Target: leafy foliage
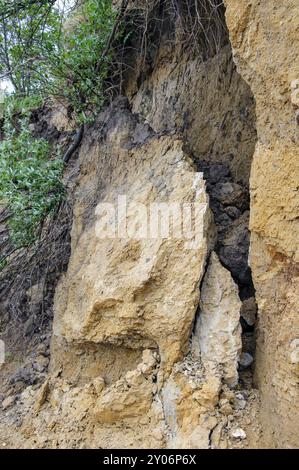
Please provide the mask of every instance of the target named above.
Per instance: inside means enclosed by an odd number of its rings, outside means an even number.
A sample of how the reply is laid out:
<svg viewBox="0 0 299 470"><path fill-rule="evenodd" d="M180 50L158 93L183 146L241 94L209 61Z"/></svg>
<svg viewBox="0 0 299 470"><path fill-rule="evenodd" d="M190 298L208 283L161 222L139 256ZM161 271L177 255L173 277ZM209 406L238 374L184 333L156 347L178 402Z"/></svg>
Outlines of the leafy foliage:
<svg viewBox="0 0 299 470"><path fill-rule="evenodd" d="M11 114L14 108L7 106L4 118L4 129L5 137L0 143L0 204L8 208L11 214L8 222L11 232L11 237L15 248L31 245L39 235L42 223L47 215L53 210L62 199L64 191L61 179L63 168L63 164L60 158L50 158L50 146L45 139L33 137L29 127L29 119L28 108L22 108L22 114L17 118Z"/></svg>
<svg viewBox="0 0 299 470"><path fill-rule="evenodd" d="M20 98L16 94L12 94L12 95L4 97L3 101L0 104L0 118L4 119L5 115L7 119L8 117L12 118L15 115L30 115L31 112L43 106L43 101L44 101L41 95L36 94L27 96Z"/></svg>
<svg viewBox="0 0 299 470"><path fill-rule="evenodd" d="M78 116L84 120L88 111L99 109L104 101L104 85L112 59L112 53L106 47L114 25L116 14L112 7L112 0L86 0L73 16L69 19L61 36L58 48L59 52L57 57L53 54L48 54L49 74L54 78L49 83L51 93L63 97L71 105Z"/></svg>
<svg viewBox="0 0 299 470"><path fill-rule="evenodd" d="M57 43L61 26L61 20L58 9L53 7L53 1L35 2L28 0L22 3L23 8L20 8L20 3L17 1L0 0L0 73L3 78L9 79L13 86L17 95L24 96L41 91L42 87L41 77L48 76L48 72L44 58L45 53L52 54L57 48ZM11 13L7 16L8 10Z"/></svg>
<svg viewBox="0 0 299 470"><path fill-rule="evenodd" d="M104 83L107 78L113 55L111 45L109 41L114 31L114 41L120 34L121 28L115 29L115 23L117 16L111 0L85 0L73 11L65 13L65 9L58 8L57 2L50 0L44 2L25 0L21 3L14 1L15 9L10 12L9 16L5 15L9 2L5 0L0 0L0 77L6 77L11 81L18 96L27 96L33 94L40 93L44 96L52 95L72 106L74 112L80 122L86 120L88 114L99 109L102 105L105 99Z"/></svg>

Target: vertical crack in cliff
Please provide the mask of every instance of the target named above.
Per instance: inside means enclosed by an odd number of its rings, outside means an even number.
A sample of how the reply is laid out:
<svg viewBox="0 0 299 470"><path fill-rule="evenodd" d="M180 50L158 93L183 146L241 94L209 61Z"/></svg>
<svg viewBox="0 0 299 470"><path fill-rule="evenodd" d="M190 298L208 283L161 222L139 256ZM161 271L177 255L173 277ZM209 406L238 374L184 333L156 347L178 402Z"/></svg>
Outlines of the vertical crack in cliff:
<svg viewBox="0 0 299 470"><path fill-rule="evenodd" d="M202 95L208 103L201 103L201 108L214 110L218 106L220 113L216 116L206 116L206 126L215 137L204 153L200 147L198 150L190 138L190 122L184 130L184 135L187 147L191 152L198 171L203 172L210 200L210 206L214 216L217 236L214 248L222 264L231 274L239 289L239 296L242 303L240 319L242 330L242 352L239 364L240 382L249 387L252 386L253 363L255 352L255 324L257 316L257 307L251 271L248 261L249 256L250 238L249 225L250 209L249 175L256 139L255 112L255 103L250 89L240 77L233 62L232 54L228 54L224 69L220 67L218 62L213 71L209 70L215 83L222 82L222 96L217 93ZM226 103L226 110L221 102L222 98ZM244 147L243 142L249 142L248 148ZM219 50L217 54L222 55L224 50ZM213 123L213 117L218 120ZM230 75L229 80L224 77ZM214 128L217 127L216 135ZM238 131L233 133L237 127Z"/></svg>
<svg viewBox="0 0 299 470"><path fill-rule="evenodd" d="M254 328L257 310L255 299L255 292L248 260L250 241L250 234L248 229L250 204L248 185L241 182L236 183L227 164L221 162L215 163L210 163L207 161L196 161L198 170L203 172L207 183L207 190L210 197L210 206L214 215L215 224L217 231L217 238L215 246L215 250L223 266L229 270L239 289L239 295L242 302L241 315L240 319L242 330L243 353L241 359L240 372L246 371L251 364L255 351L255 335ZM246 379L247 374L242 373L240 378Z"/></svg>

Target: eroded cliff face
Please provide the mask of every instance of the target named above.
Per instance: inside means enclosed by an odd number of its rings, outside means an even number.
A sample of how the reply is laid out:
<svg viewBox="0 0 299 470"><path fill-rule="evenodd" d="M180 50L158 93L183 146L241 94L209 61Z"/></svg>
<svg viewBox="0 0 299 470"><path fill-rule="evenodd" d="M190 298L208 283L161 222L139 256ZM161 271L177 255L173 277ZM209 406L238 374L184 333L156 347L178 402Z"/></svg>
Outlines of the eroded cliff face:
<svg viewBox="0 0 299 470"><path fill-rule="evenodd" d="M36 445L42 446L45 434L49 442L57 441L59 447L79 445L97 447L148 447L209 448L211 432L221 421L221 412L215 417L215 410L226 383L235 388L238 381L238 358L241 352L240 305L237 288L229 272L221 266L215 254L209 255L215 243L216 233L204 180L177 135L160 135L131 112L127 99L119 99L101 116L81 147L79 161L81 170L75 197L71 255L68 270L56 291L55 310L51 354L50 377L35 399L38 419L26 418L22 429L28 436L34 433ZM219 338L225 343L225 350L213 359L214 329L204 323L198 327L200 339L195 333L192 348L190 343L200 296L200 284L204 277L207 293L204 301L217 303L220 296L227 296L216 322L222 328ZM209 356L207 363L200 361L204 343ZM188 230L183 237L181 231L184 223ZM53 418L58 412L59 416L52 429ZM153 215L154 208L158 208L157 219ZM126 207L120 205L124 196ZM169 234L163 233L165 223ZM206 264L211 265L204 276ZM217 275L223 279L219 286ZM231 299L233 311L228 308ZM187 218L180 212L186 210Z"/></svg>
<svg viewBox="0 0 299 470"><path fill-rule="evenodd" d="M239 71L249 84L256 100L256 109L258 140L253 159L250 181L251 202L250 230L251 234L250 260L259 308L259 316L256 363L256 379L262 395L262 415L266 444L272 446L296 447L298 443L298 337L299 331L298 312L298 242L299 238L298 185L299 176L298 123L299 33L298 1L287 0L283 2L226 0L226 16L235 59Z"/></svg>
<svg viewBox="0 0 299 470"><path fill-rule="evenodd" d="M56 290L49 373L41 388L33 384L5 403L0 438L5 439L5 431L15 435L12 446L23 447L165 448L297 447L298 325L296 279L298 227L297 118L299 103L297 94L298 16L295 1L289 0L278 8L271 2L226 0L227 27L221 23L223 34L216 49L198 51L185 45L179 21L159 10L159 42L155 37L157 10L148 26L153 45L147 43L148 55L131 57L131 66L124 78L123 97L116 99L87 129L77 158L71 162L77 185L74 191L71 253L67 273L62 277ZM258 304L257 355L255 345L256 299ZM254 368L259 392L251 380ZM19 423L13 422L17 408ZM262 414L262 428L259 421L259 410Z"/></svg>
<svg viewBox="0 0 299 470"><path fill-rule="evenodd" d="M210 213L203 175L196 172L192 161L183 150L183 142L172 136L155 136L148 126L139 123L127 108L117 101L110 115L103 117L106 128L105 144L98 143L98 130L94 131L94 140L91 147L89 140L82 149L80 156L82 164L79 184L72 236L72 252L67 275L60 285L57 295L54 334L70 342L91 342L95 344L106 344L140 350L148 348L158 349L161 360L161 365L166 374L186 350L199 297L199 286L211 240ZM199 238L193 240L197 247L192 249L192 238L184 240L176 231L181 231L182 218L178 204L183 203L187 206L196 201L196 214L190 214L190 222ZM172 220L173 227L159 228L167 210L166 219Z"/></svg>

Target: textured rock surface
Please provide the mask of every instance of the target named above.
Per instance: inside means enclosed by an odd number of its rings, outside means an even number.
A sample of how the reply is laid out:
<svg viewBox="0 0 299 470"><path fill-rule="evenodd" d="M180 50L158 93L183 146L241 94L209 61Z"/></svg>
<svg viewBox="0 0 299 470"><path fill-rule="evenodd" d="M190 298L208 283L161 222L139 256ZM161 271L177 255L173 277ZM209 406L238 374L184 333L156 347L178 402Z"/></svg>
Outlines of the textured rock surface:
<svg viewBox="0 0 299 470"><path fill-rule="evenodd" d="M161 45L154 63L150 65L154 69L138 88L138 76L130 78L127 93L131 98L133 111L139 113L158 132L166 130L181 132L196 158L210 161L221 161L228 164L236 180L248 181L252 156L256 140L254 108L254 101L249 88L245 81L240 78L231 59L231 49L229 45L222 48L217 55L202 63L201 57L192 57L192 52L187 53L171 41L166 42Z"/></svg>
<svg viewBox="0 0 299 470"><path fill-rule="evenodd" d="M72 253L67 274L56 293L56 311L54 325L54 338L72 343L85 343L102 344L141 350L150 347L158 350L161 358L162 369L168 372L174 363L186 352L199 297L199 286L206 259L210 234L210 214L203 176L195 171L191 161L182 150L182 142L172 137L149 138L143 145L130 146L140 128L128 110L120 111L117 105L109 119L106 141L102 146L85 144L81 149L82 173L74 209L75 216L72 234ZM198 213L193 220L200 239L196 249L189 249L187 239L173 237L171 232L164 239L157 233L152 237L138 231L147 216L137 205L142 203L148 214L152 203L188 204L197 201ZM126 196L128 214L127 229L137 233L129 238L129 232L121 239L118 235L103 237L97 216L99 203L118 204L118 196ZM58 355L53 351L53 364ZM109 230L115 222L109 220ZM181 224L175 215L175 224Z"/></svg>
<svg viewBox="0 0 299 470"><path fill-rule="evenodd" d="M249 220L249 192L247 186L235 183L230 170L229 165L222 162L213 163L202 161L197 161L198 169L204 172L204 177L207 183L207 189L217 231L217 242L215 248L221 262L231 273L234 279L238 283L240 294L242 300L254 295L254 288L252 282L251 273L248 263L248 257L250 241L250 233L248 228Z"/></svg>
<svg viewBox="0 0 299 470"><path fill-rule="evenodd" d="M246 323L249 327L253 327L256 321L257 312L257 308L256 301L254 297L250 297L242 302L241 312L241 316L243 320L245 320Z"/></svg>
<svg viewBox="0 0 299 470"><path fill-rule="evenodd" d="M221 388L221 378L214 375L205 374L199 361L191 356L191 363L194 369L200 370L202 374L200 380L198 381L187 361L177 364L170 377L166 382L162 390L161 397L164 413L164 418L166 426L166 443L169 448L192 448L207 449L210 445L210 436L212 429L216 426L218 422L215 416L215 408L218 402Z"/></svg>
<svg viewBox="0 0 299 470"><path fill-rule="evenodd" d="M299 336L298 253L299 226L298 193L299 163L298 138L298 126L295 115L298 109L296 81L299 77L299 34L298 0L287 0L283 2L226 0L227 11L226 16L235 59L240 72L250 85L256 101L258 141L254 157L250 180L251 192L251 263L259 310L256 368L256 378L262 393L262 411L265 445L272 446L297 447L299 431L298 365L290 361L292 346Z"/></svg>
<svg viewBox="0 0 299 470"><path fill-rule="evenodd" d="M241 337L240 314L241 303L238 294L238 289L232 278L230 273L221 264L216 254L213 252L202 284L199 315L196 325L193 341L194 345L198 342L202 361L205 368L210 374L219 375L229 386L236 386L238 382L238 361L241 349Z"/></svg>

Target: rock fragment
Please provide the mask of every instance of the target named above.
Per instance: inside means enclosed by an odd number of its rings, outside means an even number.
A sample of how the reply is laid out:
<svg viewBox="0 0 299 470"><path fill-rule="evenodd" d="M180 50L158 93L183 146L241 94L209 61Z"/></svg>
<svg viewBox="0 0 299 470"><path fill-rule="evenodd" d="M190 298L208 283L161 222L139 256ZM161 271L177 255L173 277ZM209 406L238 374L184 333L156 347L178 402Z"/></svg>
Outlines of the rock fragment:
<svg viewBox="0 0 299 470"><path fill-rule="evenodd" d="M235 439L239 439L242 440L246 439L247 436L245 432L242 428L236 428L231 432L231 436Z"/></svg>
<svg viewBox="0 0 299 470"><path fill-rule="evenodd" d="M237 364L241 350L241 328L239 323L241 303L238 294L238 289L232 278L230 273L221 264L216 254L213 251L210 261L203 283L201 291L200 310L199 318L197 322L193 341L199 343L203 364L207 370L213 371L221 369L224 382L231 386L235 386L238 382Z"/></svg>
<svg viewBox="0 0 299 470"><path fill-rule="evenodd" d="M246 352L242 352L242 353L239 360L239 368L242 370L249 368L253 362L253 358L252 355Z"/></svg>
<svg viewBox="0 0 299 470"><path fill-rule="evenodd" d="M12 406L14 404L16 397L14 396L9 396L3 400L2 403L2 409L5 410Z"/></svg>

